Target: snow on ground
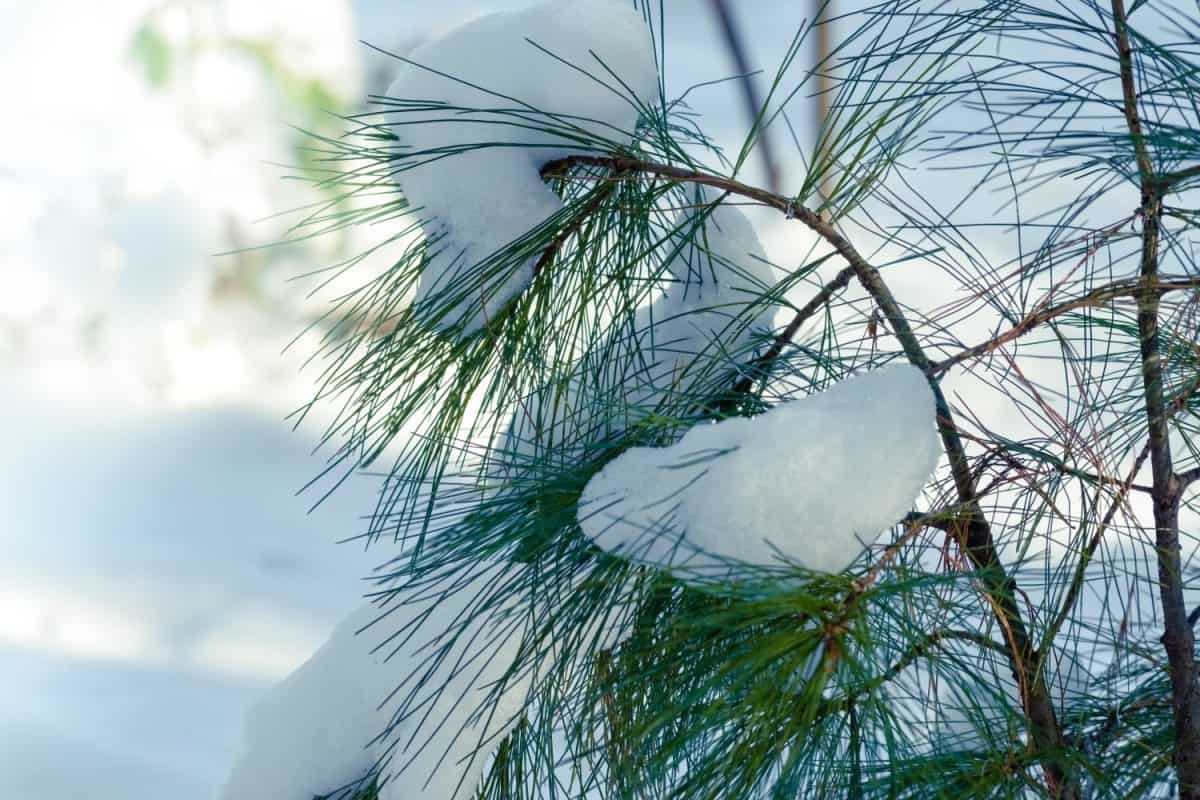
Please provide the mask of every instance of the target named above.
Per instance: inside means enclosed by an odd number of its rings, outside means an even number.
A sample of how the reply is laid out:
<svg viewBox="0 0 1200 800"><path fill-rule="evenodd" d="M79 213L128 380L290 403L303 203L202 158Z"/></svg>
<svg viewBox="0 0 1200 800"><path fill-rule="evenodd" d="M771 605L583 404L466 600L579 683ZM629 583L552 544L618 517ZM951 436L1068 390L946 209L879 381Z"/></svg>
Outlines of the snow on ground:
<svg viewBox="0 0 1200 800"><path fill-rule="evenodd" d="M296 491L318 471L321 459L310 457L311 435L292 434L277 418L236 409L72 419L13 403L11 387L6 385L4 414L20 423L6 430L0 464L0 542L7 556L0 565L0 767L4 797L26 794L34 787L47 798L81 797L71 788L91 775L102 789L88 796L120 798L152 797L174 785L175 797L209 797L232 761L244 707L258 691L302 662L362 594L361 579L376 559L335 540L359 533L375 498L373 485L351 482L310 515L305 513L315 496L296 497ZM60 760L58 769L45 768L76 751L81 761Z"/></svg>
<svg viewBox="0 0 1200 800"><path fill-rule="evenodd" d="M292 434L282 416L311 395L311 377L297 374L304 340L287 359L279 354L303 323L251 298L215 301L213 273L228 267L226 227L243 225L250 244L273 240L282 228L253 221L296 204L271 162L288 161L283 106L240 54L222 50L161 91L149 88L129 50L133 33L157 3L139 0L94 4L55 0L6 10L0 37L0 84L15 115L0 133L0 453L0 789L0 796L112 800L212 798L234 757L244 710L255 696L306 658L363 592L360 579L376 558L334 541L360 532L375 499L371 482L351 482L309 516L316 495L295 493L324 466L312 453L319 425ZM353 82L356 65L349 7L339 0L307 4L300 33L275 10L266 31L245 3L202 0L159 11L167 39L186 33L219 51L218 36L273 36L281 57L321 72L332 84ZM312 269L298 259L280 272Z"/></svg>
<svg viewBox="0 0 1200 800"><path fill-rule="evenodd" d="M843 380L824 392L780 405L755 418L735 418L692 428L676 445L660 448L633 448L613 460L588 482L577 514L584 533L604 550L672 570L681 577L713 580L740 564L771 566L791 562L813 570L835 572L845 568L886 529L898 522L909 510L937 464L941 449L936 432L933 395L919 369L899 364Z"/></svg>
<svg viewBox="0 0 1200 800"><path fill-rule="evenodd" d="M531 281L540 249L518 264L489 261L491 256L548 220L563 204L540 177L539 168L545 161L586 150L591 140L628 143L642 104L657 96L657 72L649 32L640 15L621 0L571 0L533 6L523 11L482 16L413 51L386 96L440 104L430 111L400 106L386 120L412 159L394 176L422 221L430 250L417 287L417 303L452 303L453 310L436 320L442 326L462 324L468 332L482 326ZM479 141L501 145L456 152ZM538 129L553 124L553 133Z"/></svg>

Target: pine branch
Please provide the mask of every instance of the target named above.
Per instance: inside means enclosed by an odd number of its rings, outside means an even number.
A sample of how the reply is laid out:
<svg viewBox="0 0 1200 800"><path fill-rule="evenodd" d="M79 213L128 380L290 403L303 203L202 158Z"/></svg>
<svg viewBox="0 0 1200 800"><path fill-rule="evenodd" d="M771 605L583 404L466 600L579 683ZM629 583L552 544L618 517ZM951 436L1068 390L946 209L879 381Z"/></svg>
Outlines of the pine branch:
<svg viewBox="0 0 1200 800"><path fill-rule="evenodd" d="M1196 671L1194 634L1184 602L1182 564L1179 531L1180 481L1173 468L1159 331L1160 276L1159 271L1163 183L1157 178L1140 117L1130 31L1124 0L1111 0L1111 4L1120 73L1125 121L1134 150L1141 188L1142 240L1140 270L1142 289L1137 296L1137 315L1145 411L1147 419L1153 486L1153 509L1161 603L1165 631L1162 638L1168 660L1175 720L1174 760L1182 800L1200 799L1200 695Z"/></svg>
<svg viewBox="0 0 1200 800"><path fill-rule="evenodd" d="M1156 184L1162 192L1166 192L1176 188L1178 185L1194 178L1200 177L1200 165L1196 165L1191 167L1159 175L1155 179Z"/></svg>
<svg viewBox="0 0 1200 800"><path fill-rule="evenodd" d="M1118 492L1084 550L1057 615L1047 628L1043 638L1047 644L1053 640L1073 609L1082 591L1086 571L1118 511L1126 501L1129 493L1135 486L1133 480L1141 469L1151 449L1148 441L1137 456Z"/></svg>
<svg viewBox="0 0 1200 800"><path fill-rule="evenodd" d="M979 573L988 602L1007 638L1009 663L1021 692L1022 704L1029 716L1032 738L1041 756L1048 787L1053 796L1067 800L1078 798L1078 785L1059 755L1067 748L1041 669L1041 656L1034 648L1016 600L1017 586L1001 563L989 525L982 512L964 448L951 411L937 381L931 376L928 383L935 396L940 431L965 519L958 542ZM613 171L654 175L678 182L706 185L761 203L803 223L839 253L884 314L910 363L929 374L933 365L881 275L835 227L817 213L787 197L725 177L646 160L620 156L612 157L580 155L548 162L543 168L543 174L567 175L574 166L606 167Z"/></svg>
<svg viewBox="0 0 1200 800"><path fill-rule="evenodd" d="M933 370L935 374L944 373L957 364L984 356L1024 336L1040 326L1066 314L1084 308L1102 306L1115 299L1122 297L1139 298L1146 290L1144 282L1140 280L1116 282L1099 288L1079 297L1031 312L1008 330L986 341L966 349L935 364ZM1179 277L1156 282L1154 289L1160 296L1175 291L1200 290L1200 278Z"/></svg>
<svg viewBox="0 0 1200 800"><path fill-rule="evenodd" d="M544 248L542 254L534 265L533 272L535 276L551 266L563 247L597 211L599 211L615 192L621 175L614 175L612 181L598 188L590 199L580 207L577 214L570 224L563 227ZM544 168L541 173L543 178L550 177Z"/></svg>
<svg viewBox="0 0 1200 800"><path fill-rule="evenodd" d="M837 273L833 279L826 283L818 293L799 309L782 332L776 336L772 344L764 354L755 361L752 373L740 378L734 386L734 393L738 395L747 393L752 389L754 379L751 375L768 373L775 360L780 356L787 345L791 343L801 327L819 311L826 306L835 295L846 288L855 273L853 267L846 267Z"/></svg>
<svg viewBox="0 0 1200 800"><path fill-rule="evenodd" d="M1194 483L1200 480L1200 466L1198 466L1186 471L1182 472L1177 475L1177 479L1179 484L1179 490L1181 494L1186 490Z"/></svg>

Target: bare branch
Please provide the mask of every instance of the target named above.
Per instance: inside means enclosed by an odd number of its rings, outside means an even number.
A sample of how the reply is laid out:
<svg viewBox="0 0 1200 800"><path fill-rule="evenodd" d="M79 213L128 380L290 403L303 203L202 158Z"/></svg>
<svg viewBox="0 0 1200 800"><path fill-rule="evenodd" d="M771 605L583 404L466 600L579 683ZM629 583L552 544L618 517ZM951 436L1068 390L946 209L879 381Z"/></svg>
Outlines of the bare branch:
<svg viewBox="0 0 1200 800"><path fill-rule="evenodd" d="M1159 187L1164 193L1172 189L1181 183L1194 178L1200 178L1200 165L1190 167L1158 176L1156 180Z"/></svg>
<svg viewBox="0 0 1200 800"><path fill-rule="evenodd" d="M854 274L853 267L846 267L840 271L804 306L798 310L784 330L777 335L771 346L754 364L756 374L764 374L781 354L783 350L794 338L803 324L829 303L833 296L845 288ZM741 377L734 387L735 394L743 394L751 390L754 380L752 375Z"/></svg>
<svg viewBox="0 0 1200 800"><path fill-rule="evenodd" d="M1122 297L1137 297L1145 291L1145 284L1140 280L1116 282L1099 288L1079 297L1033 311L1010 329L986 341L958 353L936 364L933 369L935 373L943 373L957 364L983 356L1027 334L1042 325L1066 314L1083 308L1103 306L1112 300ZM1174 291L1200 290L1200 278L1180 277L1156 282L1154 290L1161 295Z"/></svg>
<svg viewBox="0 0 1200 800"><path fill-rule="evenodd" d="M763 161L768 187L776 193L780 190L781 179L771 140L767 130L762 124L765 110L757 90L744 43L741 38L734 16L726 0L709 0L720 25L726 45L735 64L735 68L740 76L747 115L751 122L751 137L757 137Z"/></svg>
<svg viewBox="0 0 1200 800"><path fill-rule="evenodd" d="M1200 466L1199 466L1178 474L1177 478L1179 485L1179 490L1181 494L1186 490L1194 483L1200 481Z"/></svg>

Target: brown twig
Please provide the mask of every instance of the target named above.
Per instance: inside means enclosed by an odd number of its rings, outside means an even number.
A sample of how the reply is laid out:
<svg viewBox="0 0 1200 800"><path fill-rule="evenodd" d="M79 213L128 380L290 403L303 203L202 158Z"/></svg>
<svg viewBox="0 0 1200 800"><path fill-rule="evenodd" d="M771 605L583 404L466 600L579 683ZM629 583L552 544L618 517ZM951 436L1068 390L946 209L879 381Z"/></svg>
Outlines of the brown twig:
<svg viewBox="0 0 1200 800"><path fill-rule="evenodd" d="M815 35L816 57L815 61L816 79L816 110L813 164L819 169L825 169L819 189L821 199L825 204L830 201L833 188L830 165L825 164L825 154L820 151L828 127L831 123L833 84L829 61L832 53L832 39L829 17L831 16L829 6L832 0L812 0L814 7L814 17L813 28Z"/></svg>
<svg viewBox="0 0 1200 800"><path fill-rule="evenodd" d="M986 341L966 349L937 363L933 369L936 374L943 373L957 364L986 355L1015 340L1024 336L1038 327L1063 315L1082 308L1102 306L1119 297L1137 297L1145 291L1145 284L1139 279L1135 281L1116 282L1099 288L1079 297L1031 312L1010 329ZM1174 291L1200 289L1200 278L1179 278L1156 282L1154 290L1161 295Z"/></svg>
<svg viewBox="0 0 1200 800"><path fill-rule="evenodd" d="M532 270L535 276L551 266L564 245L615 192L622 175L618 174L613 176L611 181L603 184L579 210L575 218L561 229L546 246ZM542 173L543 177L551 177L543 167Z"/></svg>
<svg viewBox="0 0 1200 800"><path fill-rule="evenodd" d="M825 284L819 292L798 310L784 330L776 336L770 348L754 362L753 374L763 374L769 370L773 363L782 353L784 349L794 338L802 326L830 301L833 296L848 286L850 279L854 277L854 268L846 267L837 273L833 279ZM734 394L745 394L753 387L754 375L744 375L736 382L734 388Z"/></svg>

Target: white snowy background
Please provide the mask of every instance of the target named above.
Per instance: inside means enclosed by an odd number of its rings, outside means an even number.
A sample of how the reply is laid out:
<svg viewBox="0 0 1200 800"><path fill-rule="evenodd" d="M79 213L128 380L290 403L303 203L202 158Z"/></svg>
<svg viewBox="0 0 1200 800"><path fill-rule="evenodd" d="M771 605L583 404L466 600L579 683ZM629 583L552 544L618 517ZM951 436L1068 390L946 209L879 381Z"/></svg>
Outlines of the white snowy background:
<svg viewBox="0 0 1200 800"><path fill-rule="evenodd" d="M310 514L318 493L295 494L321 468L320 417L293 433L284 417L310 396L312 376L299 368L314 341L310 336L283 353L321 301L305 299L310 284L286 280L325 265L337 254L319 246L273 254L248 265L218 252L277 240L286 224L267 218L313 199L297 184L280 180L294 159L287 124L302 121L277 79L318 80L348 106L387 85L389 64L357 42L360 38L402 52L476 15L528 4L517 0L302 0L138 0L0 2L0 84L6 112L0 131L0 692L0 797L186 800L213 797L234 761L245 710L262 691L301 664L359 601L359 579L377 559L337 540L359 533L374 501L369 481L351 481ZM670 2L670 73L680 85L730 73L704 3ZM764 64L786 45L791 32L771 20L785 2L741 3L746 30ZM720 87L698 98L712 130L731 147L742 124L736 97ZM145 59L131 54L135 36L149 21L172 57L164 85L150 86ZM269 46L275 74L229 42ZM766 232L768 251L787 247L787 233Z"/></svg>
<svg viewBox="0 0 1200 800"><path fill-rule="evenodd" d="M390 82L389 61L359 44L359 38L402 53L474 16L529 5L523 0L45 0L35 4L0 0L0 86L6 114L0 129L0 639L0 797L186 800L213 797L234 763L245 710L261 693L304 661L359 602L359 578L381 557L336 541L360 533L374 500L370 480L351 480L309 514L321 491L297 492L324 464L316 445L323 412L293 433L284 417L312 395L312 373L300 371L316 334L285 347L312 318L322 299L306 297L314 282L288 280L336 260L335 242L251 256L216 256L226 250L276 241L287 225L272 216L315 199L299 183L280 180L296 157L288 127L305 113L286 89L315 80L348 109ZM668 91L732 73L704 0L667 0ZM740 0L734 3L757 66L777 63L805 9L781 0ZM734 85L726 84L692 95L709 134L735 150L745 123ZM812 240L798 225L750 211L769 257L786 267L807 253ZM156 88L130 47L149 20L172 56L168 80ZM947 300L915 269L890 278L895 292L931 308ZM1005 241L998 236L978 245L1001 262ZM800 170L789 148L781 148L791 181ZM1020 424L1013 411L1000 411L994 425ZM982 339L990 320L975 321Z"/></svg>

